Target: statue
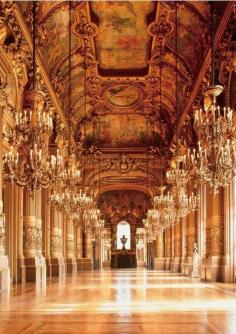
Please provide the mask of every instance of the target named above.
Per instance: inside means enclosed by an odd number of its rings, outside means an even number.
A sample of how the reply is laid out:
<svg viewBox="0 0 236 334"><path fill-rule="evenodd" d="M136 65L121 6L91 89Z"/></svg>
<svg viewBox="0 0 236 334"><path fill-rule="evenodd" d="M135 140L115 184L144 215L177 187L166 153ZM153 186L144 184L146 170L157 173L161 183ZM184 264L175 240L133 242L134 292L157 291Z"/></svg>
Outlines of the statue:
<svg viewBox="0 0 236 334"><path fill-rule="evenodd" d="M125 248L126 250L125 245L127 241L127 239L124 234L121 239L120 237L120 240L123 246L122 245L122 250L125 250Z"/></svg>
<svg viewBox="0 0 236 334"><path fill-rule="evenodd" d="M193 266L192 275L191 273L192 278L200 278L199 267L199 260L198 247L197 243L194 243L193 246Z"/></svg>

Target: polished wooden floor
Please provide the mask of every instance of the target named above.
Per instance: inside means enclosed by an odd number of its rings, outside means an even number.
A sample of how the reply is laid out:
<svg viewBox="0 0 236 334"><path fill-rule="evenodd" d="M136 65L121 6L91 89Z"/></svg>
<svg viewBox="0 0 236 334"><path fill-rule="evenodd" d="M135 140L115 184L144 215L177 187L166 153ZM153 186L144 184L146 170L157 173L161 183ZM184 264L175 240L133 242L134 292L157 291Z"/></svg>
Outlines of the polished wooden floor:
<svg viewBox="0 0 236 334"><path fill-rule="evenodd" d="M79 273L77 277L69 277L64 281L53 281L48 283L46 291L38 289L31 283L14 287L9 295L1 293L0 316L0 333L14 334L18 333L25 334L31 333L42 334L62 333L67 334L138 334L143 333L160 334L197 334L210 333L236 334L236 286L229 284L201 283L177 274L141 270L125 270Z"/></svg>

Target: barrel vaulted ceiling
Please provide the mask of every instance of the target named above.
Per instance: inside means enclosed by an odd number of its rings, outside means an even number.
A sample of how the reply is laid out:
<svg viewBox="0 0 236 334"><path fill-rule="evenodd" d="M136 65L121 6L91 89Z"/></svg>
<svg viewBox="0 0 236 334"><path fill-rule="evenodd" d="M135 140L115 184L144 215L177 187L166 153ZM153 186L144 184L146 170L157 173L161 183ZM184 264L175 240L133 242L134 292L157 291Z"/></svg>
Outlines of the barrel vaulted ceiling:
<svg viewBox="0 0 236 334"><path fill-rule="evenodd" d="M176 12L175 2L129 1L99 1L91 2L79 1L72 4L72 87L73 121L76 140L86 140L89 146L93 142L105 147L144 147L147 143L159 145L161 138L165 145L171 140L174 126L179 117L176 111L176 76L175 72L176 64L175 16ZM68 114L68 24L69 20L68 9L68 2L60 1L42 1L37 3L37 23L38 45L40 54L65 113ZM208 2L189 1L181 4L178 9L178 42L177 46L178 88L178 109L180 114L203 60L208 40L209 6ZM92 24L93 32L89 35L88 50L84 51L80 30L85 23ZM160 58L159 37L162 33L164 37L162 51L162 107L160 111ZM29 18L32 4L27 2L18 3L25 18ZM152 115L153 122L149 122L148 137L146 116L147 112ZM99 116L99 127L94 125L91 115ZM85 80L85 56L86 58L86 83ZM87 92L85 99L85 88Z"/></svg>
<svg viewBox="0 0 236 334"><path fill-rule="evenodd" d="M73 127L75 139L79 146L92 149L97 148L106 152L135 152L152 146L158 153L161 144L165 151L169 149L174 133L205 57L210 43L209 37L210 5L208 1L187 1L178 3L177 46L176 42L176 1L72 1L71 5L72 9L72 49L71 58L72 62L71 79ZM69 20L68 1L39 1L37 5L37 43L39 52L55 91L66 116L68 116L68 102L69 72L68 59L69 53L68 36L69 32L68 27ZM109 172L118 168L123 177L123 185L128 183L127 172L122 171L122 159L133 172L134 183L141 179L146 172L137 166L142 165L137 155L130 162L128 157L123 155L117 160L104 161L101 173L109 169ZM29 26L32 9L32 2L17 2L22 14ZM176 67L177 69L177 109L176 106ZM219 8L219 14L223 14L224 8ZM118 180L119 175L115 173L114 180ZM84 48L84 37L88 47ZM160 97L160 86L162 93Z"/></svg>

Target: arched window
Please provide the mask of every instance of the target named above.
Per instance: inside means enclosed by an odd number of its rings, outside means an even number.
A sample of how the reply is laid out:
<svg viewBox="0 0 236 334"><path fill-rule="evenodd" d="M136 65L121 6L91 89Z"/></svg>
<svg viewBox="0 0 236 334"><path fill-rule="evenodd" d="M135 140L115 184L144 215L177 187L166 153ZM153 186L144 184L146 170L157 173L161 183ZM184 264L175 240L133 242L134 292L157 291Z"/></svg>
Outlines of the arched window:
<svg viewBox="0 0 236 334"><path fill-rule="evenodd" d="M125 221L121 221L117 226L117 249L122 249L123 244L122 243L120 239L124 236L123 235L127 238L127 243L126 241L125 247L126 249L130 249L131 247L131 240L130 229L130 225L129 223Z"/></svg>

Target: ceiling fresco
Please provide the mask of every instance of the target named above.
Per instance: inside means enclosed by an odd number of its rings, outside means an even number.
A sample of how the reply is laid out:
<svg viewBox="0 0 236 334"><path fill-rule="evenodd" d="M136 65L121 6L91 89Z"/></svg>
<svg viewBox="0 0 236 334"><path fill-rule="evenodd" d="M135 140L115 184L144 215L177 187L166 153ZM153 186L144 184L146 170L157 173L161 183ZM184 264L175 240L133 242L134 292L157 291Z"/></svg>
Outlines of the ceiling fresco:
<svg viewBox="0 0 236 334"><path fill-rule="evenodd" d="M151 37L147 32L147 17L154 9L154 3L150 1L143 1L139 2L129 1L100 1L98 2L92 2L91 5L92 12L97 15L99 28L98 33L95 37L95 45L99 67L103 69L119 69L123 70L128 69L142 69L147 67L150 54L150 49Z"/></svg>
<svg viewBox="0 0 236 334"><path fill-rule="evenodd" d="M150 202L146 194L142 192L131 190L124 190L122 191L111 191L103 193L100 197L98 202L98 206L100 209L102 214L105 219L106 223L114 222L118 222L119 220L133 218L137 220L137 224L143 224L141 220L145 218L146 211L151 207Z"/></svg>
<svg viewBox="0 0 236 334"><path fill-rule="evenodd" d="M135 146L138 147L142 147L147 146L147 123L145 117L140 115L129 115L120 114L116 115L107 115L101 118L95 126L94 133L92 127L87 127L87 134L86 132L87 141L91 142L93 135L95 141L99 146L110 147L131 147Z"/></svg>
<svg viewBox="0 0 236 334"><path fill-rule="evenodd" d="M173 133L173 129L180 116L176 112L176 56L175 33L175 6L171 2L133 1L82 1L72 3L72 69L71 73L73 116L73 123L76 141L83 139L92 144L90 131L84 131L82 127L91 128L93 122L90 116L99 112L100 136L100 144L109 147L121 146L123 147L142 146L148 136L150 143L155 143L152 136L161 136L164 145L168 145ZM68 114L68 36L69 32L68 23L68 2L62 1L45 1L37 3L37 21L38 47L48 73L65 114ZM182 2L178 9L178 53L177 64L178 85L177 94L180 111L185 103L203 59L208 28L209 6L208 2ZM162 104L160 107L160 51L158 39L162 31L164 26L162 61ZM31 9L30 2L19 2L19 6L25 16L28 23ZM150 134L146 134L146 117L134 115L137 111L141 114L156 114L150 118L150 130ZM83 44L84 38L90 30L94 30L92 34L88 35L86 53ZM119 121L117 116L110 115L124 112L128 114ZM152 88L147 83L149 79L157 81ZM107 71L105 76L100 74L100 69ZM85 88L87 92L86 103L84 98ZM85 31L89 24L92 29ZM86 132L82 137L77 135ZM148 69L140 73L140 69ZM122 82L118 81L121 74ZM91 78L94 83L90 86ZM97 143L97 137L93 136Z"/></svg>
<svg viewBox="0 0 236 334"><path fill-rule="evenodd" d="M178 12L177 46L176 42L176 2L172 1L72 1L72 18L71 91L73 135L80 151L88 155L92 152L109 156L113 151L130 153L143 152L143 158L149 151L158 160L162 151L168 160L176 129L194 86L200 70L204 62L206 50L210 46L209 31L210 1L179 1ZM37 47L57 97L66 117L68 117L68 95L69 89L68 47L69 25L68 1L37 1ZM31 21L32 2L23 1L17 3L29 29ZM218 21L223 14L225 6L222 2L216 4Z"/></svg>

